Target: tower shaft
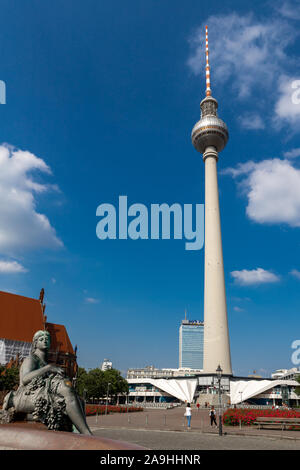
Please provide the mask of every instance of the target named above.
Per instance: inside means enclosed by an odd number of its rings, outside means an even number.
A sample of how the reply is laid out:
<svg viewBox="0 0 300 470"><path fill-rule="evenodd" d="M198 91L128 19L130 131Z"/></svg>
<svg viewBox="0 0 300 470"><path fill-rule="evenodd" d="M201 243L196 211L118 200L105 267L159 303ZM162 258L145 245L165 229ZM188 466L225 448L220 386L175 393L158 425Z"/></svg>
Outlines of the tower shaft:
<svg viewBox="0 0 300 470"><path fill-rule="evenodd" d="M203 157L205 165L205 274L204 299L204 373L215 373L219 363L223 370L223 374L232 374L228 326L226 300L223 259L218 187L217 170L218 153L214 147L207 147L204 152Z"/></svg>

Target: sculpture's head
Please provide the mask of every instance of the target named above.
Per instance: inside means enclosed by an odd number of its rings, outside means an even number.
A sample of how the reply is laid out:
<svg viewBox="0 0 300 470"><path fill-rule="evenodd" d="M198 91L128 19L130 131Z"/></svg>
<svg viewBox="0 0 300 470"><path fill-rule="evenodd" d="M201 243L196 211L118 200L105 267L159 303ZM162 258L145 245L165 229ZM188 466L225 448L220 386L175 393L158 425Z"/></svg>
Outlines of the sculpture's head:
<svg viewBox="0 0 300 470"><path fill-rule="evenodd" d="M50 346L51 339L50 334L48 331L43 330L39 330L34 334L32 344L32 352L35 352L36 349L40 349L45 351L49 350Z"/></svg>

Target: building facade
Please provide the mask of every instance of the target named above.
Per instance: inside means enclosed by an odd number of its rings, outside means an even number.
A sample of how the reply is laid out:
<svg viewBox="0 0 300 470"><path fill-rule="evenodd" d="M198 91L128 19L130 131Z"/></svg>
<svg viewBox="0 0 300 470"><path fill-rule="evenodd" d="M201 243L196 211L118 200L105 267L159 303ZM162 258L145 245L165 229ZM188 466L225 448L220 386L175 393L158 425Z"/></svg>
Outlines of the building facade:
<svg viewBox="0 0 300 470"><path fill-rule="evenodd" d="M18 357L18 364L29 355L31 348L33 335L39 330L46 330L50 333L51 339L50 349L48 355L48 362L57 364L65 370L67 376L72 378L76 375L77 369L77 363L76 356L77 348L73 349L67 332L65 326L47 322L47 318L45 314L44 293L42 288L39 299L34 299L6 292L0 291L0 364L5 365Z"/></svg>
<svg viewBox="0 0 300 470"><path fill-rule="evenodd" d="M108 359L104 359L104 360L101 366L101 370L104 371L111 369L112 369L113 366L111 361Z"/></svg>
<svg viewBox="0 0 300 470"><path fill-rule="evenodd" d="M203 370L204 337L204 323L200 321L196 321L182 320L179 330L179 369L185 368Z"/></svg>
<svg viewBox="0 0 300 470"><path fill-rule="evenodd" d="M197 380L194 378L176 377L178 378L170 378L166 379L162 378L158 379L149 378L131 379L127 379L129 387L129 392L126 398L128 403L160 404L192 402L197 384Z"/></svg>
<svg viewBox="0 0 300 470"><path fill-rule="evenodd" d="M300 378L300 371L298 368L294 367L295 368L287 369L278 369L273 373L271 375L272 379L277 379L296 380L299 376Z"/></svg>
<svg viewBox="0 0 300 470"><path fill-rule="evenodd" d="M176 404L188 402L193 403L198 403L202 406L209 406L213 405L217 407L219 403L219 385L215 375L203 374L196 374L189 377L179 376L172 378L150 378L144 377L127 379L129 387L129 392L127 396L122 398L123 402L131 404L141 404L149 406L157 406L157 404ZM227 375L221 378L221 399L224 407L237 406L287 406L291 407L295 406L299 406L300 400L295 390L299 384L295 380L253 379L245 377L230 377Z"/></svg>
<svg viewBox="0 0 300 470"><path fill-rule="evenodd" d="M201 373L202 371L201 369L183 368L174 369L172 368L164 368L160 369L156 368L152 365L153 366L147 366L144 368L128 369L127 374L127 379L141 379L145 378L158 379L164 379L180 377L188 377L193 376L197 373Z"/></svg>

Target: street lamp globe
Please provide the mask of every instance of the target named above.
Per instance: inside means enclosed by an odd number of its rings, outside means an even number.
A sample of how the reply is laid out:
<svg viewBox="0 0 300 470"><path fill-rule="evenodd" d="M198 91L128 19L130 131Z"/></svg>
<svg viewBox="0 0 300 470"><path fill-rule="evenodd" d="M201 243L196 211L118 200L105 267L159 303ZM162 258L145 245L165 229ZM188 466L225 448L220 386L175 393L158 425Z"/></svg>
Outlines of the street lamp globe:
<svg viewBox="0 0 300 470"><path fill-rule="evenodd" d="M220 379L222 376L223 371L220 365L221 364L219 364L216 370L217 377Z"/></svg>

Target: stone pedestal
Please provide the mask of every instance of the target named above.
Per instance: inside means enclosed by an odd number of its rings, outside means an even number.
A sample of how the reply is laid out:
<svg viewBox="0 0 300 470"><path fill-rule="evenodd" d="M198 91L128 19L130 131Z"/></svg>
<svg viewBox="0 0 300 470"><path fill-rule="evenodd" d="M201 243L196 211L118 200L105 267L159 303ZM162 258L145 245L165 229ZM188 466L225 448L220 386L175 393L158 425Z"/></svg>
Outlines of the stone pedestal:
<svg viewBox="0 0 300 470"><path fill-rule="evenodd" d="M13 422L14 418L14 411L11 409L7 411L5 410L0 410L0 424L7 424Z"/></svg>
<svg viewBox="0 0 300 470"><path fill-rule="evenodd" d="M140 446L110 439L58 431L49 431L43 424L34 422L24 422L20 423L0 424L0 448L8 448L18 450L148 450Z"/></svg>

